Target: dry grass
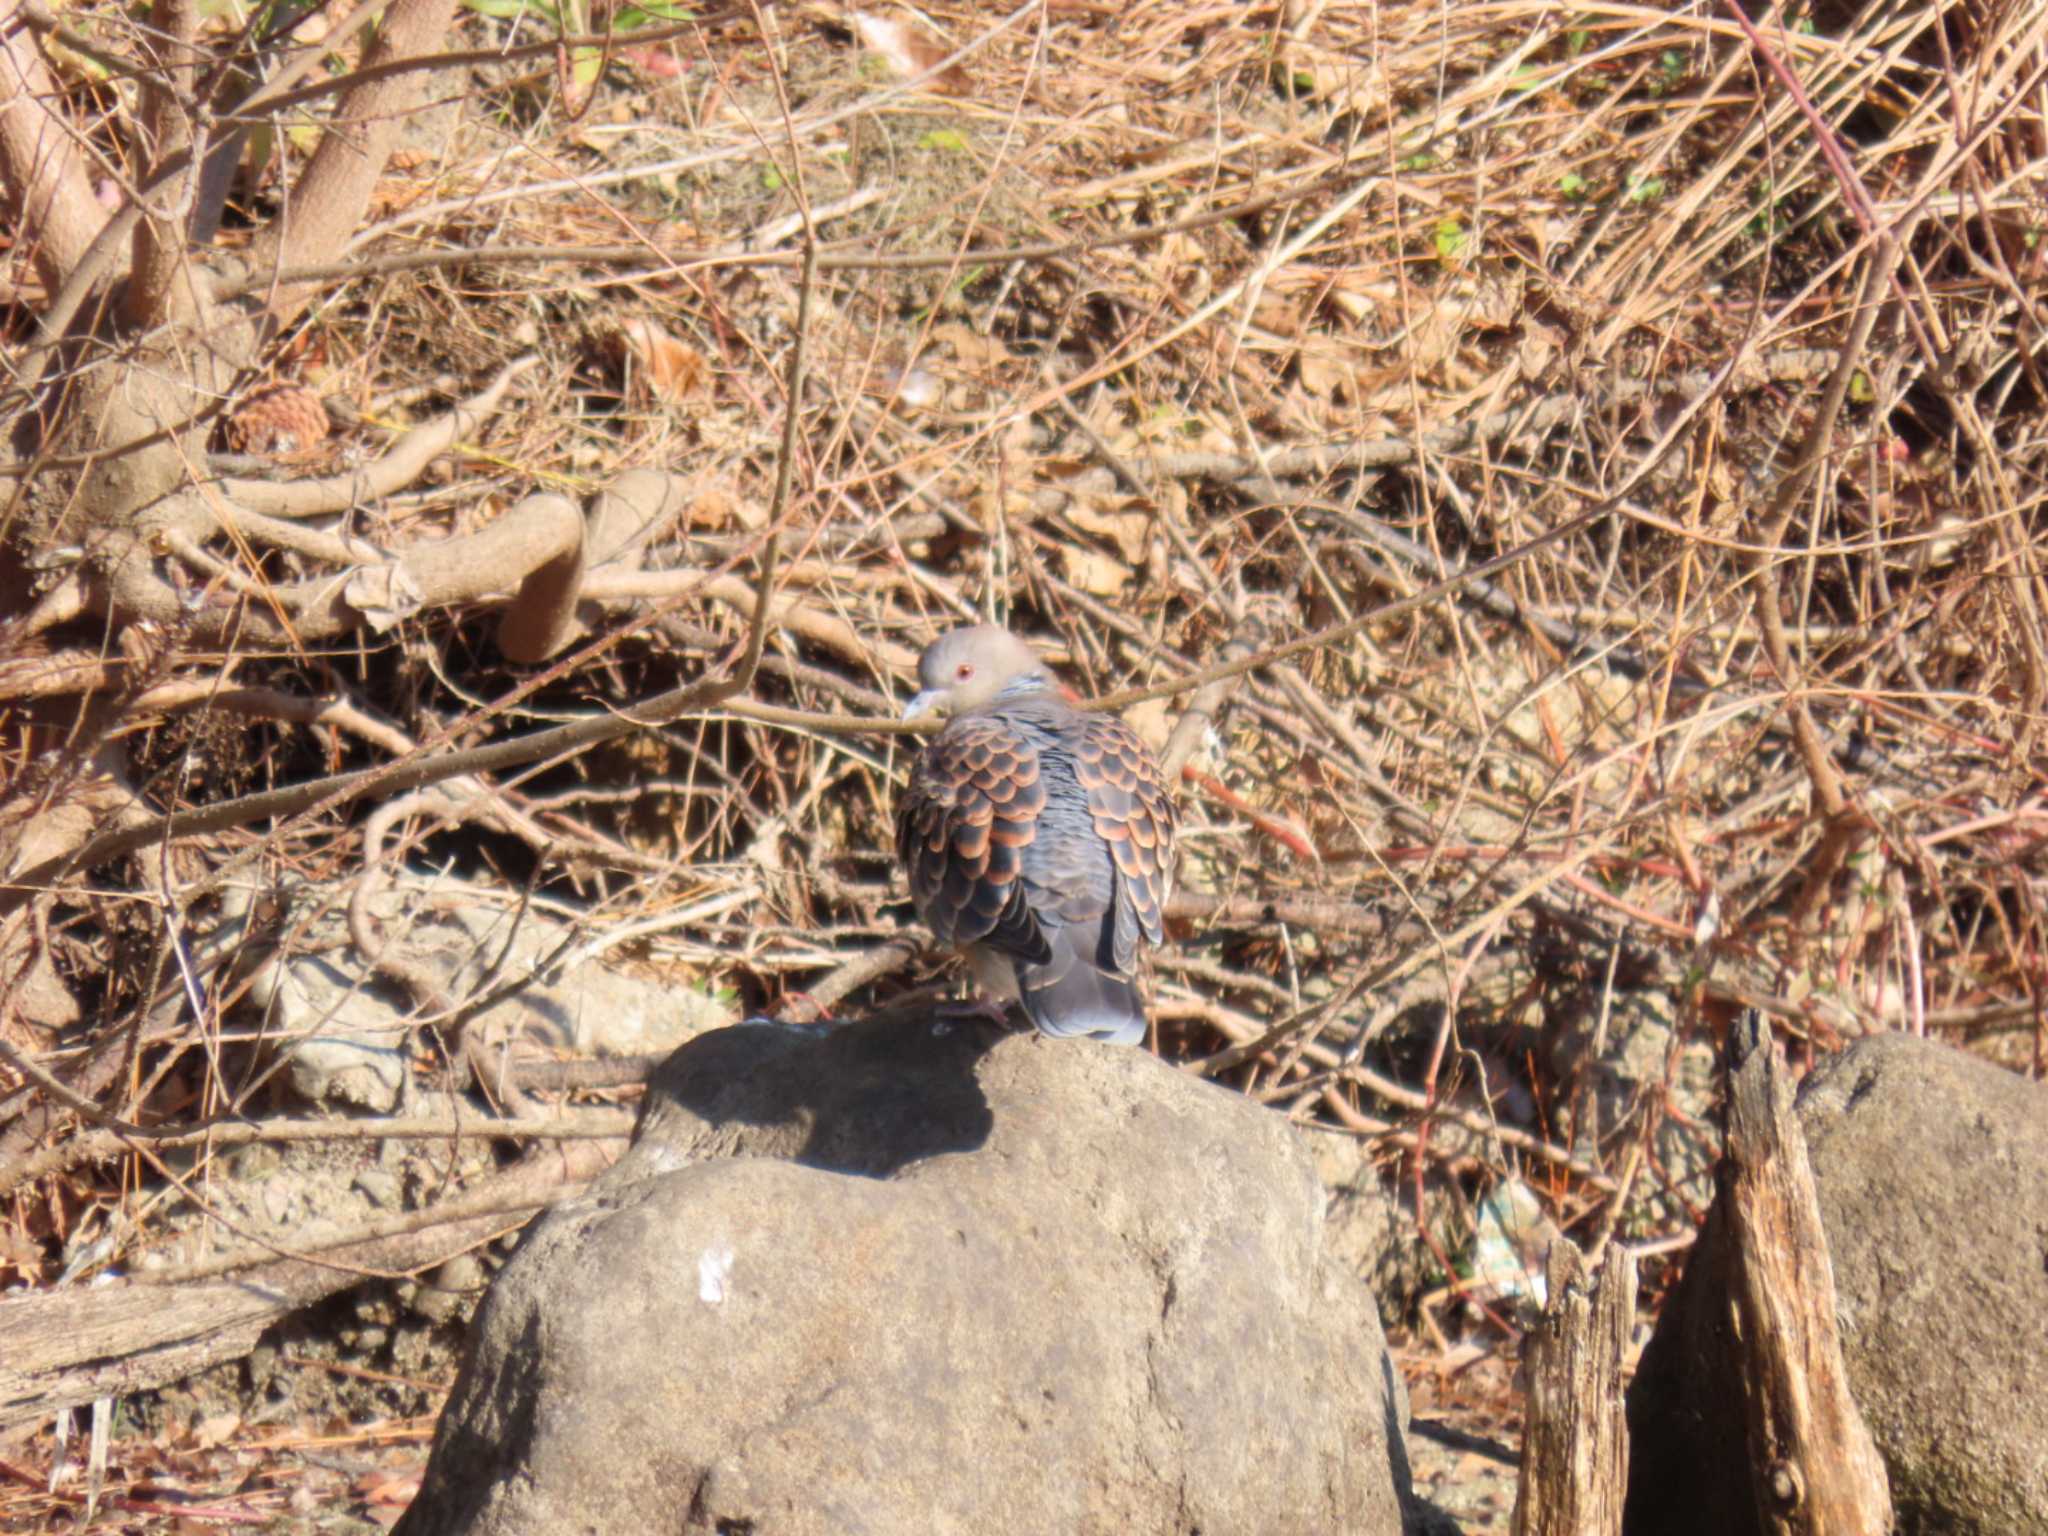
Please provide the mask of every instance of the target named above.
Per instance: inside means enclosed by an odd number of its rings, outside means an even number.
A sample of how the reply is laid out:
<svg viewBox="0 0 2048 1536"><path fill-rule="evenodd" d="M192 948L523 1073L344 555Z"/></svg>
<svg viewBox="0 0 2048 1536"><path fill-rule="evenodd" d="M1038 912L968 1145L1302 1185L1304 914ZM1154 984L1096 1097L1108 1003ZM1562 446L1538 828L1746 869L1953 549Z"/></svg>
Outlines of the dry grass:
<svg viewBox="0 0 2048 1536"><path fill-rule="evenodd" d="M648 923L640 959L785 1016L862 1011L929 973L888 940L908 921L887 850L908 739L846 724L891 713L907 659L941 627L991 613L1045 638L1083 692L1113 696L1162 749L1200 689L1199 726L1177 738L1187 830L1174 944L1157 966L1158 1048L1269 1101L1368 1138L1405 1180L1526 1172L1569 1229L1671 1237L1625 1206L1664 1104L1589 1128L1586 1040L1633 991L1699 1038L1734 1004L1760 1006L1814 1050L1877 1028L1937 1032L2038 1076L2048 1065L2043 963L2044 487L2048 487L2048 9L1889 4L1764 19L1755 47L1727 8L1133 4L929 9L962 58L949 93L904 83L824 9L723 9L617 65L571 121L549 70L466 73L276 369L363 410L344 454L530 349L542 363L432 492L361 509L351 529L390 548L479 525L533 487L590 493L635 466L684 476L687 504L586 641L537 675L494 654L482 613L435 613L340 652L229 659L160 646L97 700L157 813L389 760L424 741L497 741L569 713L618 708L706 672L744 643L755 560L774 521L778 620L750 698L497 779L488 827L426 812L403 829L411 857L489 873L580 906L593 930ZM240 1102L210 1042L229 1026L225 977L181 978L174 945L210 921L222 869L265 883L354 878L362 825L338 807L184 839L72 881L47 913L50 950L84 1012L61 1032L0 1019L0 1033L114 1116L164 1124ZM84 1213L134 1196L118 1162L21 1183L12 1172L70 1121L33 1090L1 1100L0 1171L18 1236L0 1259L37 1280ZM82 755L30 761L18 708L9 770L39 810L89 788ZM819 247L802 397L787 398L807 204ZM793 495L773 491L789 411L797 411ZM471 17L468 46L510 35Z"/></svg>

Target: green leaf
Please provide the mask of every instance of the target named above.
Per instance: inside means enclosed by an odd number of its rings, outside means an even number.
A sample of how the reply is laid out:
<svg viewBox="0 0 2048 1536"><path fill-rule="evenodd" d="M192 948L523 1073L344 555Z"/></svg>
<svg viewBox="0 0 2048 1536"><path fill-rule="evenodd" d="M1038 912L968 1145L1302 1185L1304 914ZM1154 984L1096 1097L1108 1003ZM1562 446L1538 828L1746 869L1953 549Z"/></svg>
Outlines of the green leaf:
<svg viewBox="0 0 2048 1536"><path fill-rule="evenodd" d="M1627 195L1630 201L1637 204L1644 204L1662 196L1665 190L1665 183L1661 177L1648 176L1640 172L1632 172L1629 177Z"/></svg>
<svg viewBox="0 0 2048 1536"><path fill-rule="evenodd" d="M277 151L277 133L273 120L252 126L244 145L242 163L252 174L266 165Z"/></svg>
<svg viewBox="0 0 2048 1536"><path fill-rule="evenodd" d="M462 0L466 7L478 14L497 19L513 19L526 15L539 15L552 19L554 14L552 8L532 0Z"/></svg>
<svg viewBox="0 0 2048 1536"><path fill-rule="evenodd" d="M1558 181L1559 190L1565 198L1577 200L1585 197L1587 190L1587 184L1584 178L1576 172L1566 172Z"/></svg>
<svg viewBox="0 0 2048 1536"><path fill-rule="evenodd" d="M1875 392L1868 375L1859 369L1852 373L1848 389L1848 398L1853 402L1859 404L1871 404L1875 399Z"/></svg>
<svg viewBox="0 0 2048 1536"><path fill-rule="evenodd" d="M763 187L769 191L780 190L784 184L784 179L778 168L770 164L762 170L761 177Z"/></svg>
<svg viewBox="0 0 2048 1536"><path fill-rule="evenodd" d="M920 148L956 153L965 153L969 146L964 136L955 129L933 129L923 135L918 142Z"/></svg>
<svg viewBox="0 0 2048 1536"><path fill-rule="evenodd" d="M1462 222L1455 218L1446 218L1439 221L1434 231L1434 243L1439 256L1446 260L1456 260L1465 249L1468 241L1468 234Z"/></svg>
<svg viewBox="0 0 2048 1536"><path fill-rule="evenodd" d="M690 13L658 0L649 0L646 4L636 4L625 6L613 15L611 26L614 33L627 34L641 29L693 19Z"/></svg>

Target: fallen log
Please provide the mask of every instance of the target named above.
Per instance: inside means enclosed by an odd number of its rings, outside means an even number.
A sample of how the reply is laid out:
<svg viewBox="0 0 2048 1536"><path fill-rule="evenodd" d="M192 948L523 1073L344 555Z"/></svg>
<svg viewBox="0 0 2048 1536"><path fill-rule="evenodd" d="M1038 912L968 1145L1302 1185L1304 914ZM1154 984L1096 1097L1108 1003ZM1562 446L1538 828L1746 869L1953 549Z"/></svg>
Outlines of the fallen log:
<svg viewBox="0 0 2048 1536"><path fill-rule="evenodd" d="M510 1169L473 1187L457 1219L250 1267L233 1278L175 1280L130 1279L0 1298L0 1427L46 1418L67 1407L156 1388L251 1351L266 1328L288 1314L359 1282L365 1275L421 1272L494 1237L516 1221L570 1192L612 1160L620 1143L588 1141L535 1151Z"/></svg>

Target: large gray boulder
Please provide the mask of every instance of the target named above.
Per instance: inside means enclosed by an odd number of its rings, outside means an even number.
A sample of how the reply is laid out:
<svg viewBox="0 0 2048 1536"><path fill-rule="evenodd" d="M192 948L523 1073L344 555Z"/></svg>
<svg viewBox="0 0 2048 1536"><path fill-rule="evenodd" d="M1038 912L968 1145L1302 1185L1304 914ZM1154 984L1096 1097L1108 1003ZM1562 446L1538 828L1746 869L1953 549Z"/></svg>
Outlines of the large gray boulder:
<svg viewBox="0 0 2048 1536"><path fill-rule="evenodd" d="M1972 1056L1925 1040L1890 1034L1865 1038L1817 1068L1801 1087L1796 1110L1811 1162L1832 1265L1849 1386L1886 1464L1900 1536L2048 1536L2048 1089ZM1727 1304L1695 1279L1717 1272L1718 1223L1710 1219L1630 1389L1630 1536L1744 1536L1760 1527L1748 1498L1736 1384L1725 1380L1727 1353L1716 1346Z"/></svg>
<svg viewBox="0 0 2048 1536"><path fill-rule="evenodd" d="M1305 1150L1279 1117L1135 1050L996 1033L987 1026L873 1023L822 1033L755 1024L712 1032L679 1050L656 1077L633 1149L582 1197L540 1220L487 1297L403 1536L551 1536L664 1529L778 1536L1021 1532L1398 1533L1409 1488L1402 1397L1369 1295L1323 1247L1322 1195Z"/></svg>

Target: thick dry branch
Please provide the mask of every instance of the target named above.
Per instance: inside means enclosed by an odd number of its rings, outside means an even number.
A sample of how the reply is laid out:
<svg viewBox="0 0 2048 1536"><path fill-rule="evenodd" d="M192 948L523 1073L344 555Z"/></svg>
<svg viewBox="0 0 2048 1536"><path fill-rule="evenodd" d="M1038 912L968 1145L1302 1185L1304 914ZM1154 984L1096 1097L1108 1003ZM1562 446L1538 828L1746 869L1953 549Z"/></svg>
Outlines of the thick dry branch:
<svg viewBox="0 0 2048 1536"><path fill-rule="evenodd" d="M582 520L575 507L559 497L533 497L478 532L418 548L353 572L273 586L207 552L198 541L220 527L249 538L271 531L218 499L218 484L207 501L188 496L155 515L149 539L125 536L104 580L102 603L123 618L148 618L176 628L190 643L300 645L336 639L369 622L381 628L417 611L519 590L506 631L521 652L557 641L567 628L581 567ZM406 436L366 475L315 483L316 493L301 500L250 494L267 508L309 516L337 497L341 506L400 487L495 408L512 379L534 361L528 356L508 364L483 392ZM168 553L220 588L195 616L183 595L156 572L159 553Z"/></svg>
<svg viewBox="0 0 2048 1536"><path fill-rule="evenodd" d="M57 100L58 92L15 0L0 0L0 192L10 228L29 235L34 264L47 290L55 292L81 260L109 217L94 195L91 178L79 147L47 103Z"/></svg>
<svg viewBox="0 0 2048 1536"><path fill-rule="evenodd" d="M387 74L379 66L402 64L427 54L443 40L452 20L455 0L393 0L375 37L363 55L362 76L351 85L326 128L312 161L294 188L287 211L261 233L251 250L251 265L258 271L301 265L341 247L357 227L404 122L423 95L431 77L411 70ZM280 284L268 294L270 311L280 320L292 317L319 291L315 284Z"/></svg>
<svg viewBox="0 0 2048 1536"><path fill-rule="evenodd" d="M197 76L196 40L200 20L198 0L153 0L153 34L145 42L150 64L141 77L141 141L157 176L174 160L181 166L157 203L146 206L134 232L131 278L123 301L129 325L143 330L174 318L196 318L208 301L195 284L197 273L187 258L186 232L204 148L195 144L194 126L185 106Z"/></svg>
<svg viewBox="0 0 2048 1536"><path fill-rule="evenodd" d="M265 587L188 541L166 533L161 543L203 575L216 576L240 598L226 599L192 627L195 638L309 644L331 642L364 626L385 630L419 612L514 594L500 630L500 644L515 661L539 661L565 631L573 612L582 551L583 517L567 498L545 493L527 498L481 529L450 539L418 545L384 561L361 565L348 573ZM168 586L146 573L139 582L117 582L125 611L172 623L165 601L179 601ZM136 600L145 581L148 598Z"/></svg>
<svg viewBox="0 0 2048 1536"><path fill-rule="evenodd" d="M914 675L916 653L899 643L867 634L820 603L784 591L772 596L768 619L769 628L788 629L805 641L859 666L879 662L900 675ZM624 570L592 572L583 585L582 597L595 602L620 602L657 595L670 597L693 593L749 617L757 606L758 588L735 574L703 576L685 572L642 572ZM811 725L798 711L783 711L791 723ZM867 730L872 723L854 718L845 728ZM841 717L818 716L821 722Z"/></svg>

